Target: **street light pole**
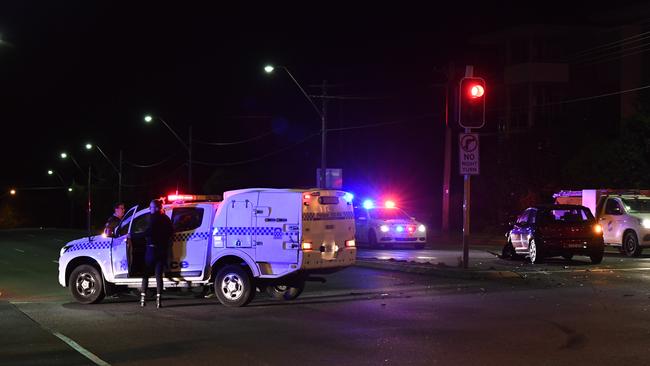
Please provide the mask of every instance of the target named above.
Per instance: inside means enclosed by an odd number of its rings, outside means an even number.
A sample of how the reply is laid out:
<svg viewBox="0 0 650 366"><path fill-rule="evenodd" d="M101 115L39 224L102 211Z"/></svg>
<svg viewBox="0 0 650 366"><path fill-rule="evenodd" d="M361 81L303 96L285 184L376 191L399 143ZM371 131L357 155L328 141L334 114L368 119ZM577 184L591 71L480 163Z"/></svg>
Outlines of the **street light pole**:
<svg viewBox="0 0 650 366"><path fill-rule="evenodd" d="M91 236L91 184L91 166L89 163L88 170L88 193L87 214L87 222L88 236Z"/></svg>
<svg viewBox="0 0 650 366"><path fill-rule="evenodd" d="M155 118L163 123L166 127L174 136L188 152L188 187L190 192L192 192L192 125L189 126L189 144L186 144L180 137L171 127L170 125L165 122L162 118L156 116ZM153 117L147 114L144 118L145 122L150 123L153 119Z"/></svg>
<svg viewBox="0 0 650 366"><path fill-rule="evenodd" d="M327 98L323 98L322 105L322 111L317 107L312 99L305 91L301 85L291 73L287 67L283 66L278 66L286 72L305 97L310 103L320 118L321 120L321 171L320 171L318 188L326 188L326 165L327 167L326 154L327 128L327 115L326 102ZM274 71L274 66L268 65L264 67L265 72L270 73ZM323 96L326 96L327 81L323 81L322 88Z"/></svg>
<svg viewBox="0 0 650 366"><path fill-rule="evenodd" d="M119 168L115 166L111 159L110 159L100 147L99 145L95 144L94 146L106 160L115 171L118 175L118 202L121 202L122 198L122 150L120 150L120 154ZM87 142L86 147L87 151L88 150L92 149L93 145Z"/></svg>

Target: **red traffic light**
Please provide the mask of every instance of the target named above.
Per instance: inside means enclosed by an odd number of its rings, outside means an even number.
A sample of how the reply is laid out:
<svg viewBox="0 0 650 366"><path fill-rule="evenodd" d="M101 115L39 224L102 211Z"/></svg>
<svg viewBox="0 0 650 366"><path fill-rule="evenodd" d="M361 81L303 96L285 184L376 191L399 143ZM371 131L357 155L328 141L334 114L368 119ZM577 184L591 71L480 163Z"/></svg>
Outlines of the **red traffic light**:
<svg viewBox="0 0 650 366"><path fill-rule="evenodd" d="M459 97L459 110L458 121L461 126L465 128L481 128L485 123L485 89L486 85L485 80L479 77L465 77L460 80Z"/></svg>

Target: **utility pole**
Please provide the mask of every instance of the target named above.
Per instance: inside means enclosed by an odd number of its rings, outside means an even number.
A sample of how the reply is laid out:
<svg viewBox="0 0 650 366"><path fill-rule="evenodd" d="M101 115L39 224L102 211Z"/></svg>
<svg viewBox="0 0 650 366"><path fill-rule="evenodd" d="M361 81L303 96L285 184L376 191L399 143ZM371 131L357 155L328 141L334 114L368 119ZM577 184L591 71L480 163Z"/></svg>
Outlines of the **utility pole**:
<svg viewBox="0 0 650 366"><path fill-rule="evenodd" d="M193 193L192 186L192 127L190 124L189 129L189 135L188 154L188 193Z"/></svg>
<svg viewBox="0 0 650 366"><path fill-rule="evenodd" d="M87 224L88 236L91 236L91 166L89 163L88 172L88 181L87 185L88 191L87 214Z"/></svg>
<svg viewBox="0 0 650 366"><path fill-rule="evenodd" d="M321 158L321 171L319 188L327 188L326 179L326 168L327 164L326 155L327 131L327 81L324 79L321 87L322 97L322 106L321 117L322 127Z"/></svg>
<svg viewBox="0 0 650 366"><path fill-rule="evenodd" d="M449 63L446 75L447 78L445 90L445 134L443 180L442 215L442 220L441 231L444 236L448 236L449 232L450 200L451 161L451 152L452 132L449 119L450 104L452 107L456 105L453 100L450 100L450 97L455 95L452 81L454 80L454 73L453 64Z"/></svg>

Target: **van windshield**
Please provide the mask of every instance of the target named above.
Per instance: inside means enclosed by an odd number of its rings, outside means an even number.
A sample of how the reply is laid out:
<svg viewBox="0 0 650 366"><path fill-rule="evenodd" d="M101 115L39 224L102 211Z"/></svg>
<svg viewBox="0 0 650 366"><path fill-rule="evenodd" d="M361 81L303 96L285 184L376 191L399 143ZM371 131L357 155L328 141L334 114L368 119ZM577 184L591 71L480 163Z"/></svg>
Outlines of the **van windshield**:
<svg viewBox="0 0 650 366"><path fill-rule="evenodd" d="M633 213L650 213L650 199L644 198L623 198L622 200L625 206L627 211Z"/></svg>

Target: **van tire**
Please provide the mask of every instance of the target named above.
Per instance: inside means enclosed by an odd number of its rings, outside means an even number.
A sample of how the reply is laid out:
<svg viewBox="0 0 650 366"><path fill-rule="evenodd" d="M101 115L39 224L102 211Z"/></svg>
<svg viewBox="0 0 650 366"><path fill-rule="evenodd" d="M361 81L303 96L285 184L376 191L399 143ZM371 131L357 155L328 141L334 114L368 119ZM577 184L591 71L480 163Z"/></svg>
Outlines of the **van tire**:
<svg viewBox="0 0 650 366"><path fill-rule="evenodd" d="M70 275L69 282L69 288L74 299L81 304L93 304L101 301L105 296L102 276L99 270L90 265L84 264L75 268Z"/></svg>
<svg viewBox="0 0 650 366"><path fill-rule="evenodd" d="M239 265L226 265L218 271L214 283L214 290L217 298L224 306L233 307L241 307L247 305L254 298L256 291L251 277L246 269Z"/></svg>
<svg viewBox="0 0 650 366"><path fill-rule="evenodd" d="M631 257L638 257L641 255L642 249L638 243L638 239L635 233L630 231L624 235L623 245L624 251L626 256Z"/></svg>
<svg viewBox="0 0 650 366"><path fill-rule="evenodd" d="M305 281L297 281L297 282L290 284L292 285L273 284L266 287L266 292L272 299L277 300L283 300L288 301L296 299L303 291L305 286Z"/></svg>

